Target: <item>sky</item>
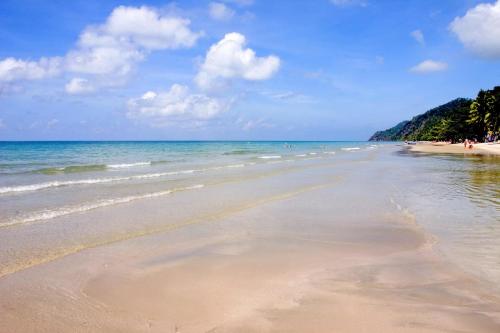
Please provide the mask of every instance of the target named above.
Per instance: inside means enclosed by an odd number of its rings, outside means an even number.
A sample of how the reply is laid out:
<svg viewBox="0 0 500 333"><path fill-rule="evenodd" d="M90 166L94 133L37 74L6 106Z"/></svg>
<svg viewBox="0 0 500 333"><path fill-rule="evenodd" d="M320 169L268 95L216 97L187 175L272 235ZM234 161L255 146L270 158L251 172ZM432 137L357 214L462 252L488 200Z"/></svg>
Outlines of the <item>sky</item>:
<svg viewBox="0 0 500 333"><path fill-rule="evenodd" d="M487 89L500 84L500 0L308 0L281 1L253 0L182 1L2 0L0 8L0 140L366 140L374 131L387 128L458 97L474 98L479 89Z"/></svg>

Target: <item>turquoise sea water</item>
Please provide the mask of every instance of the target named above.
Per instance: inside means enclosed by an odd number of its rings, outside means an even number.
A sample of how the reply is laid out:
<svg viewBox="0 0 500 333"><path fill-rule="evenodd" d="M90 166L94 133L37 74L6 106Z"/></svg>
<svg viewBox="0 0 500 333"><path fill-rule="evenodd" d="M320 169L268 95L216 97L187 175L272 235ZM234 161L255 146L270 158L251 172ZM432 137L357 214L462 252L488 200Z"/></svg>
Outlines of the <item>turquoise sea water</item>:
<svg viewBox="0 0 500 333"><path fill-rule="evenodd" d="M245 160L251 158L260 158L265 159L266 155L276 155L291 156L299 154L320 153L341 148L354 148L360 146L370 146L371 144L364 142L256 142L196 141L182 141L168 142L164 141L134 142L122 141L118 142L0 142L0 175L25 173L55 174L113 170L155 165L156 164L168 164L173 165L185 163L205 162L209 160Z"/></svg>
<svg viewBox="0 0 500 333"><path fill-rule="evenodd" d="M51 216L68 212L67 205L72 205L71 211L86 210L78 206L79 202L90 202L84 207L93 208L96 204L90 199L111 200L118 194L127 197L148 195L168 185L180 187L189 186L190 181L201 175L208 175L214 172L255 165L264 165L288 161L296 161L330 157L338 152L347 153L364 149L374 149L376 145L365 142L211 142L205 141L169 142L0 142L0 203L3 207L0 225L30 221L40 218L47 219Z"/></svg>
<svg viewBox="0 0 500 333"><path fill-rule="evenodd" d="M149 178L171 176L175 173L184 173L209 167L238 165L242 163L256 163L274 160L311 158L319 154L328 154L337 151L373 147L373 145L365 142L207 142L190 141L186 142L6 142L0 143L0 193L37 191L47 188L85 184L112 183L114 178L135 177L131 179Z"/></svg>

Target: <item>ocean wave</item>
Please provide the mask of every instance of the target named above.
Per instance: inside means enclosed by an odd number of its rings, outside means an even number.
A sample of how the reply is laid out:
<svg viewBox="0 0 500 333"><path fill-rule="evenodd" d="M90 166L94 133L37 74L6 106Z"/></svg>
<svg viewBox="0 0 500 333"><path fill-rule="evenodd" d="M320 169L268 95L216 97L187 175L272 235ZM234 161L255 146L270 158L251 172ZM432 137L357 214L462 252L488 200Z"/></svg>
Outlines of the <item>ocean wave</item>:
<svg viewBox="0 0 500 333"><path fill-rule="evenodd" d="M305 157L308 155L306 154L298 154L294 156L298 157Z"/></svg>
<svg viewBox="0 0 500 333"><path fill-rule="evenodd" d="M264 159L281 159L282 156L278 155L263 155L265 156L260 156L257 158Z"/></svg>
<svg viewBox="0 0 500 333"><path fill-rule="evenodd" d="M0 187L0 194L18 193L41 190L52 188L80 185L86 185L101 184L124 181L151 179L169 176L182 175L205 172L205 171L218 170L228 168L238 168L245 167L248 164L232 164L230 165L226 165L206 168L198 169L192 169L172 171L136 175L121 177L115 177L97 178L62 181L53 181L35 184L14 186ZM247 163L252 166L255 163Z"/></svg>
<svg viewBox="0 0 500 333"><path fill-rule="evenodd" d="M322 153L326 154L330 154L333 155L337 153L334 151L325 151Z"/></svg>
<svg viewBox="0 0 500 333"><path fill-rule="evenodd" d="M343 147L345 148L341 148L341 150L346 151L352 151L359 150L362 148L356 147Z"/></svg>
<svg viewBox="0 0 500 333"><path fill-rule="evenodd" d="M242 155L253 154L262 153L263 151L247 149L238 149L236 150L228 151L223 153L223 155Z"/></svg>
<svg viewBox="0 0 500 333"><path fill-rule="evenodd" d="M138 195L129 196L111 199L107 199L94 202L87 203L80 205L63 207L51 210L45 210L28 214L24 216L13 219L4 223L0 223L0 227L6 227L20 224L24 224L42 221L64 216L71 214L84 212L104 207L126 203L141 199L153 198L168 195L177 192L197 189L204 188L203 184L190 186L161 191Z"/></svg>
<svg viewBox="0 0 500 333"><path fill-rule="evenodd" d="M129 178L127 177L119 177L114 178L108 178L86 179L70 181L55 181L35 184L3 187L0 188L0 194L3 194L15 192L20 192L33 191L40 190L53 187L58 187L74 185L81 185L102 183L106 183L115 181L126 180Z"/></svg>
<svg viewBox="0 0 500 333"><path fill-rule="evenodd" d="M115 164L110 164L106 166L109 168L118 169L125 168L129 168L139 166L143 166L150 165L153 163L151 162L136 162L134 163Z"/></svg>
<svg viewBox="0 0 500 333"><path fill-rule="evenodd" d="M310 152L309 155L317 155L317 153L315 152Z"/></svg>
<svg viewBox="0 0 500 333"><path fill-rule="evenodd" d="M133 176L123 177L115 177L103 178L85 179L65 181L54 181L42 183L28 185L24 185L4 187L0 187L0 194L5 194L9 193L33 191L41 190L50 188L77 185L86 185L106 183L117 182L121 181L134 180L155 178L173 175L185 174L189 174L202 171L203 170L182 170L176 171L157 173L137 175Z"/></svg>
<svg viewBox="0 0 500 333"><path fill-rule="evenodd" d="M145 162L124 163L120 164L99 164L79 165L75 165L56 167L50 167L38 169L31 171L33 173L37 173L41 174L50 175L62 173L79 173L97 171L104 171L108 169L122 169L135 167L142 166L146 166L154 164L165 163L165 161L158 161L154 162L149 161Z"/></svg>
<svg viewBox="0 0 500 333"><path fill-rule="evenodd" d="M32 171L33 173L37 173L49 175L61 173L76 173L83 172L100 171L104 171L108 167L104 164L95 164L93 165L72 165L64 167L52 167L37 169Z"/></svg>
<svg viewBox="0 0 500 333"><path fill-rule="evenodd" d="M238 168L245 167L245 164L232 164L234 165L228 165L224 167L226 168Z"/></svg>
<svg viewBox="0 0 500 333"><path fill-rule="evenodd" d="M157 160L155 161L148 162L151 164L149 165L165 164L171 162L167 160Z"/></svg>

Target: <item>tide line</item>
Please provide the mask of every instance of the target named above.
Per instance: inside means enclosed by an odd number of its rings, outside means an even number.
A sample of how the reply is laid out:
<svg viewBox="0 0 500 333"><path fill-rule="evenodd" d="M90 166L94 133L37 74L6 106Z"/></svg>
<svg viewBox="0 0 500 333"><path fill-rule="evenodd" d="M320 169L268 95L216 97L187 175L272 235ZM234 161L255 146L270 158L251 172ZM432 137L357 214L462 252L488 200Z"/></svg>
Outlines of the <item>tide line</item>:
<svg viewBox="0 0 500 333"><path fill-rule="evenodd" d="M186 221L174 224L161 226L154 228L139 231L127 234L121 234L105 240L99 240L91 243L81 244L49 254L44 257L27 259L26 262L11 266L0 268L0 278L36 266L48 263L59 259L69 255L75 254L88 249L115 244L124 241L152 235L179 229L186 226L203 223L210 223L231 215L256 207L260 205L277 201L288 199L300 194L332 186L340 181L342 177L333 177L332 181L317 185L313 185L290 192L284 193L243 204L232 209L200 216L196 216Z"/></svg>
<svg viewBox="0 0 500 333"><path fill-rule="evenodd" d="M203 184L191 186L143 194L103 200L82 204L84 205L68 206L50 210L44 210L26 215L21 217L15 218L4 223L0 223L0 228L24 224L31 224L31 223L44 221L72 214L85 212L96 209L130 202L141 199L154 198L171 194L177 192L204 188Z"/></svg>

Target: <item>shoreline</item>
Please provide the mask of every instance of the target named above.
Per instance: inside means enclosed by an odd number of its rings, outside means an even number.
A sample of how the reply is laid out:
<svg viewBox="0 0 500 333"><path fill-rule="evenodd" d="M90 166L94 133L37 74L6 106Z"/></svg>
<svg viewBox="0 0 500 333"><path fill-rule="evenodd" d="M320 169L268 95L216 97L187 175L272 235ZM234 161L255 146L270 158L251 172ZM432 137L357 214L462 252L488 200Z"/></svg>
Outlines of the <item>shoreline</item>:
<svg viewBox="0 0 500 333"><path fill-rule="evenodd" d="M437 142L433 143L429 142L417 142L417 145L405 145L405 147L408 147L410 151L421 153L435 153L454 154L477 155L492 155L496 156L500 155L500 143L491 144L483 143L474 144L472 149L464 148L463 143L451 144L443 142Z"/></svg>
<svg viewBox="0 0 500 333"><path fill-rule="evenodd" d="M497 332L500 327L500 298L492 294L486 285L453 265L433 248L435 237L424 230L403 212L397 212L376 223L367 222L367 216L357 221L363 226L352 227L350 223L335 228L337 235L328 237L316 232L304 237L294 228L289 232L276 234L246 235L234 230L234 222L255 220L292 204L304 209L299 197L269 204L263 212L245 211L216 222L221 231L226 231L226 237L209 236L209 224L195 226L205 236L193 238L185 229L178 235L162 233L86 251L9 275L0 280L0 292L7 297L0 301L0 308L10 307L12 322L0 315L0 323L11 332L33 332L41 327L52 332L60 332L77 327L85 327L92 332L124 331L193 333L198 332L353 332L446 332L459 328L472 332ZM38 310L60 319L56 321L21 320L31 316L37 305L26 306L27 299L44 301ZM29 295L7 293L5 288L29 289ZM309 193L315 197L327 194L328 190L320 190ZM57 307L57 314L45 309L46 303Z"/></svg>
<svg viewBox="0 0 500 333"><path fill-rule="evenodd" d="M125 207L110 208L101 215L99 211L63 218L66 231L77 225L99 224L112 215L123 233L126 220L142 223L161 213L158 223L176 223L182 227L174 229L165 227L159 231L102 246L88 247L81 251L0 277L0 326L10 332L66 332L80 329L91 332L175 332L179 333L218 332L357 333L361 332L408 333L429 333L453 331L495 333L500 331L500 296L490 283L462 270L433 246L439 240L418 222L398 191L385 191L394 179L391 171L404 169L396 166L388 171L385 151L369 150L344 155L349 163L313 161L301 168L289 169L271 164L273 172L267 168L254 175L204 187L197 191L176 193L169 201L161 197L130 203ZM8 236L41 234L58 230L54 222L7 228Z"/></svg>

